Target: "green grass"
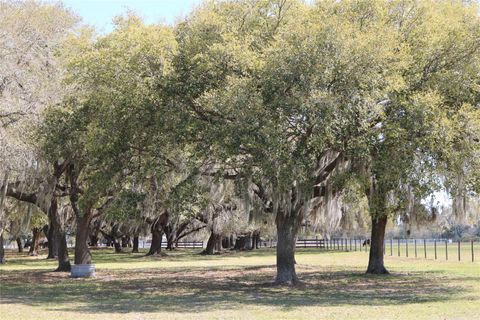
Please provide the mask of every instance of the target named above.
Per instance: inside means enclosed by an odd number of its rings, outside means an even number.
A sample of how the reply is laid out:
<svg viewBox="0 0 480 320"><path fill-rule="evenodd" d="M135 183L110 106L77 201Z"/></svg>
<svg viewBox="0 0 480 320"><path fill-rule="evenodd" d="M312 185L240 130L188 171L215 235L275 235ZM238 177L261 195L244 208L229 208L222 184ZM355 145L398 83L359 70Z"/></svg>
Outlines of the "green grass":
<svg viewBox="0 0 480 320"><path fill-rule="evenodd" d="M472 319L477 319L480 311L480 263L420 259L390 256L387 248L386 263L392 274L388 276L368 276L364 274L368 255L364 252L330 252L313 249L297 249L297 271L304 284L297 287L279 287L271 285L275 274L275 258L274 251L267 249L239 253L231 252L222 255L200 256L197 251L180 249L163 257L146 257L141 254L115 254L108 250L97 250L93 252L97 270L97 279L70 279L67 274L50 272L55 268L55 261L48 261L42 257L28 257L8 252L8 263L0 268L1 294L0 319L233 319Z"/></svg>

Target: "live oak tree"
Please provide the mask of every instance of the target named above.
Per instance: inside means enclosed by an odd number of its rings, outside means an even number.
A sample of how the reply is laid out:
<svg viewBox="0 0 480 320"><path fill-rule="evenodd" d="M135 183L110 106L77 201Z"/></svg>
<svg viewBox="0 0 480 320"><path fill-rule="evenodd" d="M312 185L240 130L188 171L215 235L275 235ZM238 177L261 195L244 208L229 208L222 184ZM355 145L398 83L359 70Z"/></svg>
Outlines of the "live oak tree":
<svg viewBox="0 0 480 320"><path fill-rule="evenodd" d="M70 164L66 171L71 205L77 218L75 264L91 264L91 257L87 244L88 232L92 218L103 213L114 197L124 186L132 183L132 173L141 168L143 142L153 137L144 134L142 129L159 125L157 108L163 105L160 95L154 95L152 90L168 72L170 52L175 48L171 31L165 26L146 26L135 16L116 19L116 29L108 35L94 39L87 30L70 39L66 48L62 53L69 75L66 83L75 87L76 91L64 99L62 103L50 108L48 114L48 124L43 127L43 148L49 157L67 159Z"/></svg>
<svg viewBox="0 0 480 320"><path fill-rule="evenodd" d="M0 5L0 75L0 176L8 176L3 185L4 195L35 204L49 217L51 228L49 234L49 257L57 257L55 245L62 239L56 236L56 211L53 201L57 201L54 187L49 186L50 182L55 186L52 164L47 162L38 150L32 132L43 121L42 112L48 104L58 102L67 90L61 83L63 70L55 54L66 35L74 29L78 20L76 16L59 4L48 4L31 1L24 2L12 1L3 1ZM53 203L45 203L44 199L51 199ZM63 266L59 259L59 270Z"/></svg>
<svg viewBox="0 0 480 320"><path fill-rule="evenodd" d="M478 66L480 23L477 6L457 2L438 2L430 1L416 2L400 1L376 6L386 6L389 18L386 22L396 33L396 54L401 61L399 76L394 87L388 88L377 123L365 132L368 138L362 142L363 148L357 149L354 166L357 173L363 180L372 218L372 231L368 273L387 273L383 259L385 229L388 217L393 215L405 190L409 190L419 199L425 198L442 187L442 176L461 172L462 176L472 176L471 182L478 178L479 126L478 91L479 71ZM478 182L469 184L469 190L478 189Z"/></svg>
<svg viewBox="0 0 480 320"><path fill-rule="evenodd" d="M232 170L262 200L265 212L275 214L277 229L277 283L296 283L294 251L297 233L303 219L325 195L326 181L346 160L346 156L351 148L348 142L378 117L377 106L395 79L397 67L395 52L395 34L391 28L385 28L385 16L371 21L368 28L361 29L361 19L354 19L356 14L360 15L362 8L331 2L309 7L294 1L265 1L259 2L233 1L225 3L208 3L194 13L177 29L178 53L174 61L176 67L174 87L178 92L178 103L191 113L197 134L198 147L219 162L219 166L225 171Z"/></svg>

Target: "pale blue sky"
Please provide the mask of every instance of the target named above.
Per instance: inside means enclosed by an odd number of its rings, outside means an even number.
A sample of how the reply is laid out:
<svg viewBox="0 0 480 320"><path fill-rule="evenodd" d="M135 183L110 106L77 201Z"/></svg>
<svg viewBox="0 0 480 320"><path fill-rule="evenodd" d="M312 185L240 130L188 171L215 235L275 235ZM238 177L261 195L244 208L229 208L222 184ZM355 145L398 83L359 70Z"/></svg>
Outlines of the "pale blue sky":
<svg viewBox="0 0 480 320"><path fill-rule="evenodd" d="M202 1L200 0L63 0L62 3L82 17L83 21L88 24L95 26L100 33L108 32L112 30L112 18L126 12L128 8L140 15L148 23L160 22L173 23L175 19L186 15L197 5Z"/></svg>

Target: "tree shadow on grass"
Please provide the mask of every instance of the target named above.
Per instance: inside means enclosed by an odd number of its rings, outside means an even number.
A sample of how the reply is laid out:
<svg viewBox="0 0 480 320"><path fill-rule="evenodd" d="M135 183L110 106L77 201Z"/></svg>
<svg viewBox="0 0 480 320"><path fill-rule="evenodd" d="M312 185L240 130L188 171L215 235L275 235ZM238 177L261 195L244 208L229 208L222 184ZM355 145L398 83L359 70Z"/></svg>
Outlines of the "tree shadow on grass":
<svg viewBox="0 0 480 320"><path fill-rule="evenodd" d="M434 273L420 272L382 276L368 276L362 273L312 271L307 269L300 272L304 284L297 287L280 287L272 285L275 270L274 265L239 269L217 269L211 268L193 271L189 269L172 271L159 269L149 269L122 271L99 271L97 279L71 279L64 275L53 276L46 272L16 272L16 282L6 275L1 276L2 284L1 293L2 303L21 303L81 313L178 312L201 312L215 310L224 310L252 305L259 306L272 306L287 310L304 306L324 306L363 305L376 306L434 302L460 299L467 289L455 284L458 279L444 277ZM462 278L461 281L474 280L469 278Z"/></svg>

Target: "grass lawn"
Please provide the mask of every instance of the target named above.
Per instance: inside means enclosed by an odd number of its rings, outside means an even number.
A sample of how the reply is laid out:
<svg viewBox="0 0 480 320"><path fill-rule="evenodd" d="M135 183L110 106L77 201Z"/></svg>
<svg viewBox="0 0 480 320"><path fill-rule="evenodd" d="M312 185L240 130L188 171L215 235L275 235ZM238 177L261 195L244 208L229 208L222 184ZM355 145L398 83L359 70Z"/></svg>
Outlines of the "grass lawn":
<svg viewBox="0 0 480 320"><path fill-rule="evenodd" d="M198 251L181 249L162 257L146 257L141 254L113 254L112 249L92 251L97 268L97 279L69 279L68 274L52 272L57 262L45 260L45 256L29 257L11 252L7 252L8 263L0 267L1 320L47 319L272 319L480 319L480 263L418 259L386 255L386 264L392 274L388 276L365 276L365 272L368 254L364 252L328 252L315 249L297 249L297 272L305 284L297 287L278 287L271 284L275 274L275 255L273 249L264 249L248 252L234 252L208 257L198 255Z"/></svg>

